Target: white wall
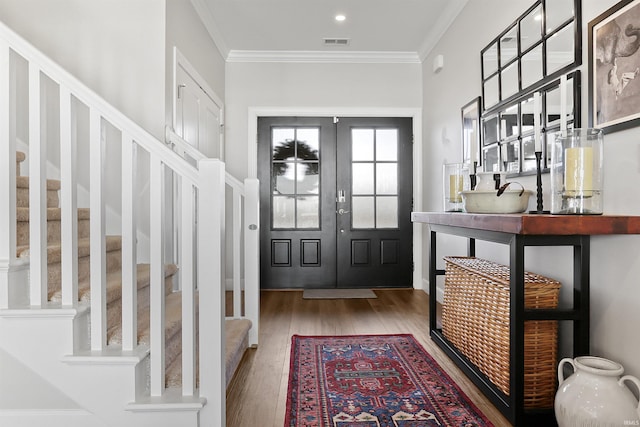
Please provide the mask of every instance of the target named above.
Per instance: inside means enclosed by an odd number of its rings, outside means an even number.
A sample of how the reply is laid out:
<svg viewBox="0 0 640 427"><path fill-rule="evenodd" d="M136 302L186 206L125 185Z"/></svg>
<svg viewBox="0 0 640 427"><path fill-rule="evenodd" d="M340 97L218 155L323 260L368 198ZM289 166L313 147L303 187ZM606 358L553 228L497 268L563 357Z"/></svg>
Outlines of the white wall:
<svg viewBox="0 0 640 427"><path fill-rule="evenodd" d="M0 4L0 19L17 32L112 104L156 136L163 136L164 94L158 89L164 87L164 18L165 8L164 1L150 0L105 0L97 1L75 0L3 0Z"/></svg>
<svg viewBox="0 0 640 427"><path fill-rule="evenodd" d="M247 153L249 108L287 108L295 112L295 108L339 111L346 108L420 108L422 102L420 94L421 83L420 78L420 64L338 64L316 63L228 63L226 71L226 159L228 168L234 176L243 179L248 176Z"/></svg>
<svg viewBox="0 0 640 427"><path fill-rule="evenodd" d="M423 63L424 128L424 160L426 186L424 196L425 210L440 211L442 190L441 171L443 162L461 161L460 108L473 98L481 94L480 51L532 4L532 0L469 0L468 4ZM624 365L627 372L640 377L640 342L637 338L637 327L640 323L640 288L637 281L640 276L640 236L603 236L592 238L591 253L591 353L618 361ZM628 196L639 192L635 186L640 180L640 127L605 135L605 165L604 214L625 214L640 215L640 198ZM571 283L571 251L566 248L528 248L526 252L527 269L559 279L564 283ZM583 64L580 68L583 82L582 105L582 124L587 125L587 54L587 23L615 4L618 0L583 0ZM501 262L508 262L508 251L505 246L478 242L477 255ZM446 253L463 254L465 249L463 239L442 237L439 241L439 255ZM436 54L444 54L444 69L438 74L432 73L432 61ZM548 191L548 174L543 177L544 199L545 206L550 206ZM535 189L534 177L518 178L528 189ZM424 252L428 255L428 234L424 226L425 239ZM569 298L566 289L562 296L563 302ZM429 277L425 268L425 281Z"/></svg>

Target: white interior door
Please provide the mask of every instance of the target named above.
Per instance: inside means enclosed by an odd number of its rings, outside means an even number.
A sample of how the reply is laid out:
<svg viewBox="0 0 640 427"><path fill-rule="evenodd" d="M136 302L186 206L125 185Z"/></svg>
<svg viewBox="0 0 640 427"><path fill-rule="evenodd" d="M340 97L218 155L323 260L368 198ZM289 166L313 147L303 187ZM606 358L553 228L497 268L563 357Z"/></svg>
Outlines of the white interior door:
<svg viewBox="0 0 640 427"><path fill-rule="evenodd" d="M215 96L208 93L196 79L179 63L176 68L176 97L175 132L206 156L212 158L218 158L223 159L223 153L221 133L222 115L222 106L217 104L214 100Z"/></svg>

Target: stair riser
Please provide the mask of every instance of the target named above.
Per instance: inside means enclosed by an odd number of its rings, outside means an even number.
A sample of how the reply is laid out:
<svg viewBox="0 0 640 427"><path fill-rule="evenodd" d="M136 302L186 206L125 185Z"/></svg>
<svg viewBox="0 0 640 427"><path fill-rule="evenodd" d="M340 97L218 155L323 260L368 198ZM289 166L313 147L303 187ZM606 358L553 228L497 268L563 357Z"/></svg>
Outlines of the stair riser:
<svg viewBox="0 0 640 427"><path fill-rule="evenodd" d="M61 240L61 221L57 220L47 220L47 241L49 244L54 243L59 243ZM18 221L16 233L17 233L17 246L25 245L29 244L29 221ZM79 219L77 228L78 238L86 238L90 237L90 219Z"/></svg>
<svg viewBox="0 0 640 427"><path fill-rule="evenodd" d="M57 263L52 263L48 265L48 274L49 296L61 287L61 265L58 261ZM121 269L121 252L119 249L112 251L106 253L106 265L107 273ZM78 281L82 281L88 279L90 275L90 256L79 257L78 262Z"/></svg>
<svg viewBox="0 0 640 427"><path fill-rule="evenodd" d="M29 207L29 188L17 188L16 192L17 202L17 207ZM59 207L59 194L57 190L47 190L47 207Z"/></svg>

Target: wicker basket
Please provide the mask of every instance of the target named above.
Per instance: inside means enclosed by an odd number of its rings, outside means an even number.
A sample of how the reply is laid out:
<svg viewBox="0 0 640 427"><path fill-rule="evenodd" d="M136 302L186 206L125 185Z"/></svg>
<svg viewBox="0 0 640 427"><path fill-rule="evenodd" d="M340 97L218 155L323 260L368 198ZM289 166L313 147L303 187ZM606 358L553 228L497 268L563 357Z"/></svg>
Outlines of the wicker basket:
<svg viewBox="0 0 640 427"><path fill-rule="evenodd" d="M509 267L481 259L461 257L445 257L446 267L444 301L442 319L442 333L505 394L509 395L509 362L510 274ZM558 322L553 320L525 321L525 408L553 408L556 388L556 374ZM560 283L545 277L527 272L525 276L525 309L552 309L558 306Z"/></svg>

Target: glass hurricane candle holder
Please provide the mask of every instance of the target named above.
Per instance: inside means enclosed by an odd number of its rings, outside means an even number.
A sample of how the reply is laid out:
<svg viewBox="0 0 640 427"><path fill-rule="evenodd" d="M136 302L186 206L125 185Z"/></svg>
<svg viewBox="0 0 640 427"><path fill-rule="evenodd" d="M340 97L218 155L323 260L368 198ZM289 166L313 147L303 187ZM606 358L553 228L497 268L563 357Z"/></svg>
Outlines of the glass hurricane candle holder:
<svg viewBox="0 0 640 427"><path fill-rule="evenodd" d="M551 154L551 214L603 214L603 132L599 129L584 128L586 129L575 128L559 134L554 143Z"/></svg>
<svg viewBox="0 0 640 427"><path fill-rule="evenodd" d="M463 206L461 192L470 189L470 178L469 165L464 163L443 164L443 192L444 212L462 212Z"/></svg>

